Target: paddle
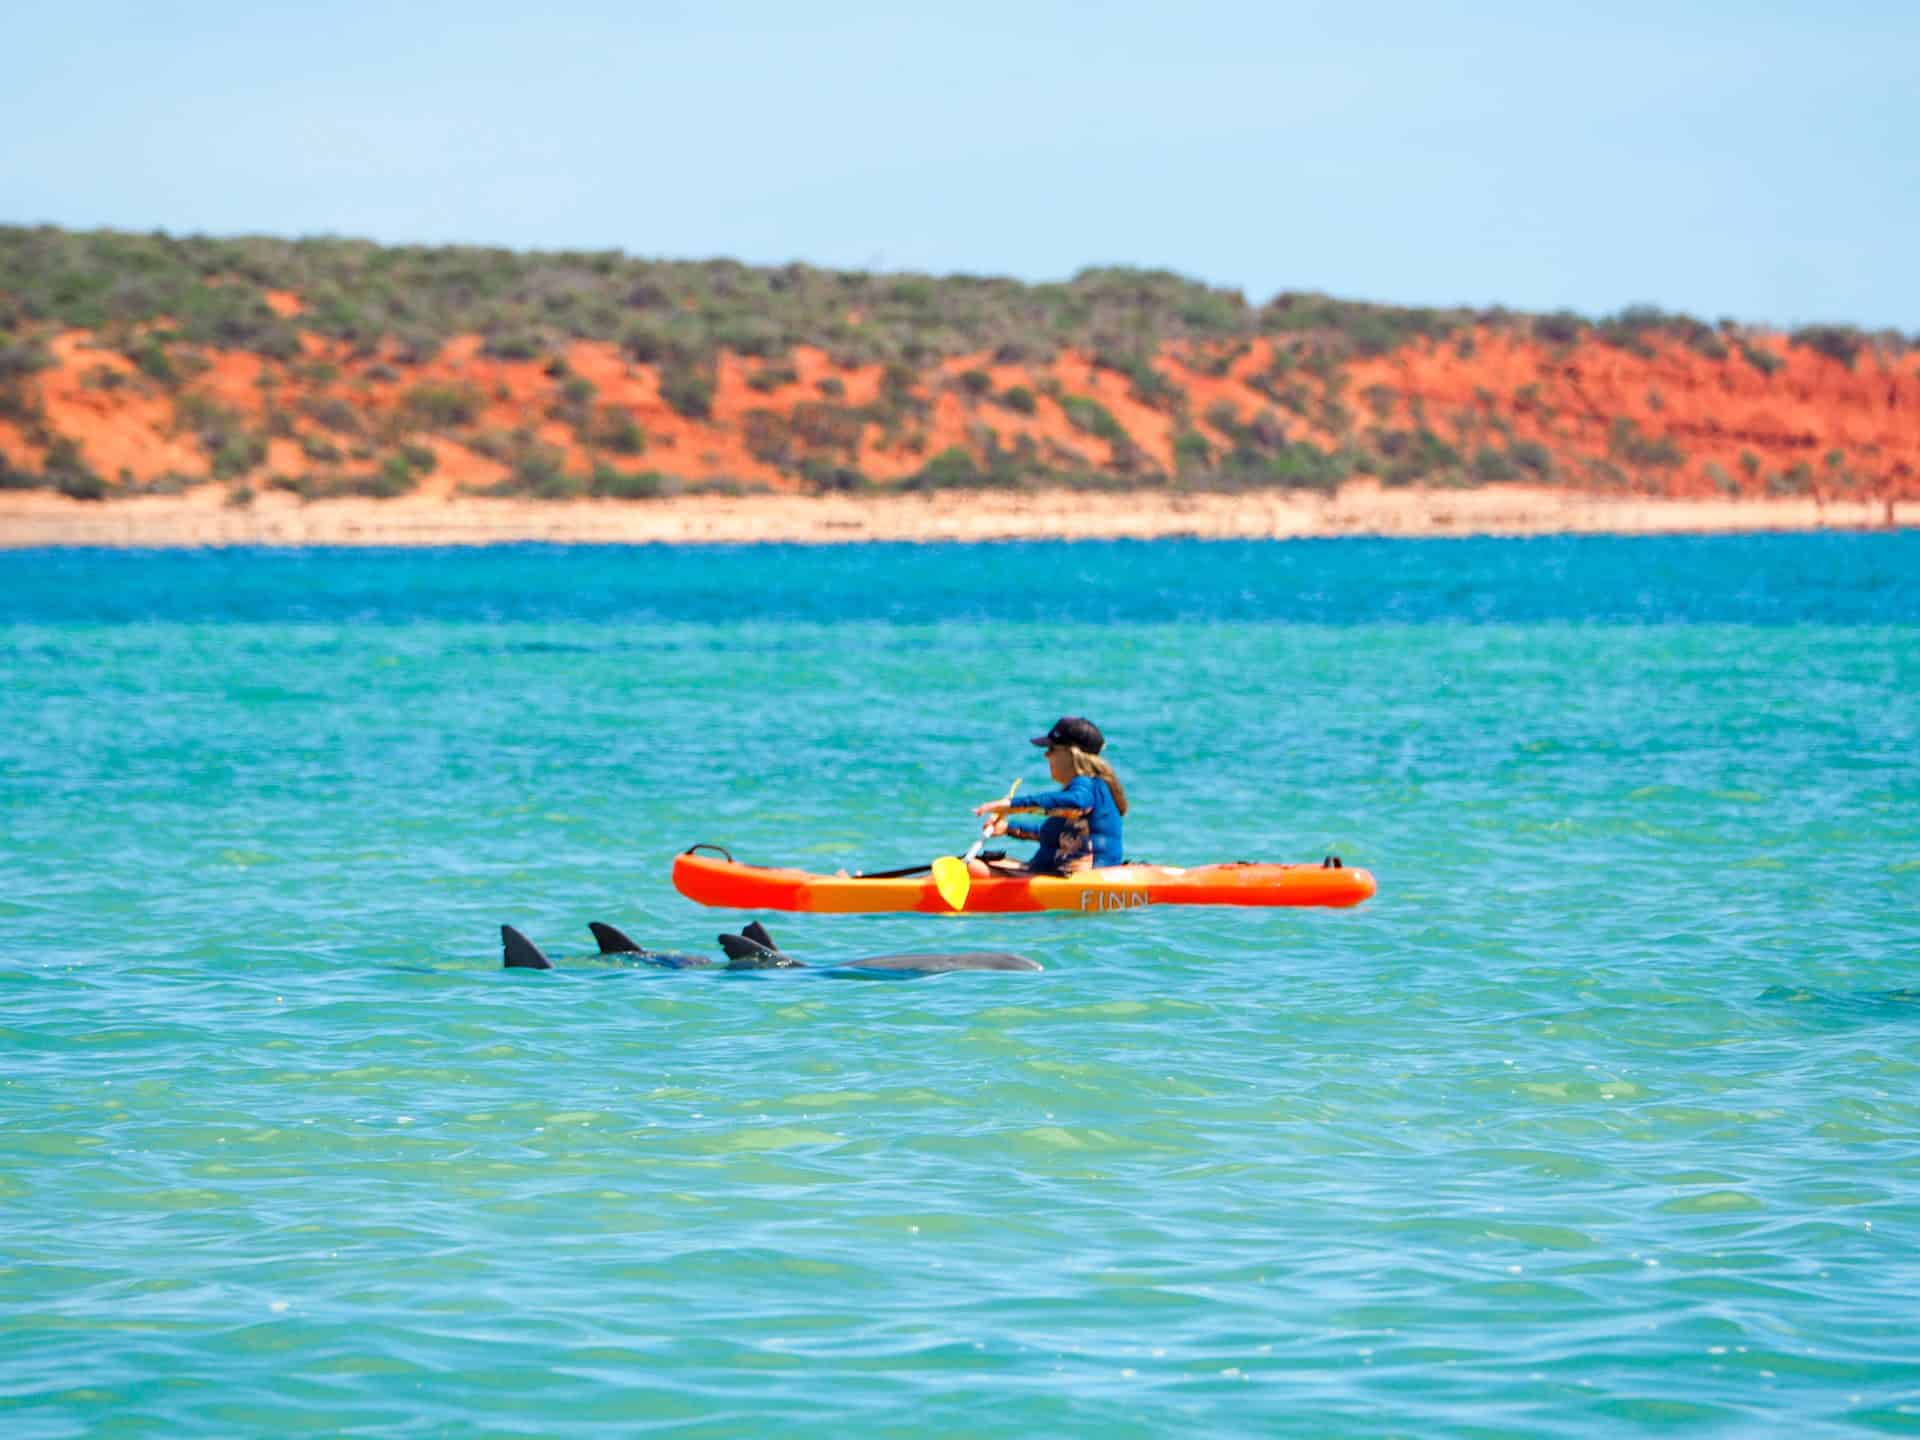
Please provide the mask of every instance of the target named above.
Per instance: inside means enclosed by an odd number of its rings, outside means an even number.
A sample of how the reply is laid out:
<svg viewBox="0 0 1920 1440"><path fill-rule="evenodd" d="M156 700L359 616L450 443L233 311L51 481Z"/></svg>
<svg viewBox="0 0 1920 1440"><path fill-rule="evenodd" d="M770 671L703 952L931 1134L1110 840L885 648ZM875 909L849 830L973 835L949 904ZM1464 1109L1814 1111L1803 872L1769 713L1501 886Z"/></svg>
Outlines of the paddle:
<svg viewBox="0 0 1920 1440"><path fill-rule="evenodd" d="M967 865L979 854L991 832L994 817L990 815L983 825L979 836L963 857L943 856L933 861L931 869L935 885L942 898L956 911L963 909L970 890L971 876ZM1022 781L1015 779L1004 800L1011 802Z"/></svg>

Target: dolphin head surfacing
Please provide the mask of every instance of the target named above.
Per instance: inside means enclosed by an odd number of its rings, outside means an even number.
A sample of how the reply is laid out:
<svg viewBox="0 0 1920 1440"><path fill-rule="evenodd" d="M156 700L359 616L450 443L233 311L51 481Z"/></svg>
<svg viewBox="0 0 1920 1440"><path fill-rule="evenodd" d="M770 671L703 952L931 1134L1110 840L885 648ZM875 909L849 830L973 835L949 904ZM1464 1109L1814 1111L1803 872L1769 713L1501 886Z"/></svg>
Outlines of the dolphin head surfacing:
<svg viewBox="0 0 1920 1440"><path fill-rule="evenodd" d="M717 938L728 957L727 969L731 971L801 968L808 968L804 963L780 952L762 926L755 921L741 934L723 933Z"/></svg>

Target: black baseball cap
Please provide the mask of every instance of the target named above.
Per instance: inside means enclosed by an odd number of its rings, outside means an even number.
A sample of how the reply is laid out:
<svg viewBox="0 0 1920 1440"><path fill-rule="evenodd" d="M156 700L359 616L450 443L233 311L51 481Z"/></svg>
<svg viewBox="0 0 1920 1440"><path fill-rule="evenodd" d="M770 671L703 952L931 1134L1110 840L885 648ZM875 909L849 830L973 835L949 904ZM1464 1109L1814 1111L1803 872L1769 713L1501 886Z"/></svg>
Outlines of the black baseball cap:
<svg viewBox="0 0 1920 1440"><path fill-rule="evenodd" d="M1104 736L1098 727L1090 720L1083 717L1067 716L1059 719L1045 735L1032 738L1031 743L1039 747L1072 746L1092 755L1098 755L1104 745Z"/></svg>

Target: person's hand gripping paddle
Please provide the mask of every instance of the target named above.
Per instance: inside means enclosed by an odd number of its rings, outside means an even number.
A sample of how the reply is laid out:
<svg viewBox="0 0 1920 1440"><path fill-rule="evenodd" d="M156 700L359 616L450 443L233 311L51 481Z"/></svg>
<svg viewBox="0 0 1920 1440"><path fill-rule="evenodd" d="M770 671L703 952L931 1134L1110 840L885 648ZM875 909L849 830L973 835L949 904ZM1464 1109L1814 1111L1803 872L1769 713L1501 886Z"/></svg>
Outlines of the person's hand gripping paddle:
<svg viewBox="0 0 1920 1440"><path fill-rule="evenodd" d="M970 891L971 879L969 863L978 856L991 832L995 816L989 815L978 837L963 857L943 856L932 862L932 876L938 892L954 911L963 909ZM1004 803L1011 802L1022 781L1016 779L1007 793Z"/></svg>

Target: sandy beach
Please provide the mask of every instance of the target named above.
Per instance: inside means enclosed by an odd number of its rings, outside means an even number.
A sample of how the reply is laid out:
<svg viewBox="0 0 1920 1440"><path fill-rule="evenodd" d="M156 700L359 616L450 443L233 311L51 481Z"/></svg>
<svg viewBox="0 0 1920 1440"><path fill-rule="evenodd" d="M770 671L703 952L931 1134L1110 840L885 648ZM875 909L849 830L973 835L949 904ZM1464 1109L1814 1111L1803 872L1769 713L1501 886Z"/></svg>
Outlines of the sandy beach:
<svg viewBox="0 0 1920 1440"><path fill-rule="evenodd" d="M635 502L590 501L548 502L462 498L303 501L268 492L244 507L231 506L220 488L91 504L44 492L0 493L0 548L76 546L133 547L268 546L434 546L540 542L634 544L920 542L1034 539L1516 536L1574 533L1636 534L1879 528L1912 522L1915 506L1856 500L1820 502L1804 497L1757 500L1619 498L1532 487L1494 486L1471 490L1388 489L1352 484L1333 497L1274 492L1233 495L1201 493L984 492L813 497L788 495L690 496Z"/></svg>

